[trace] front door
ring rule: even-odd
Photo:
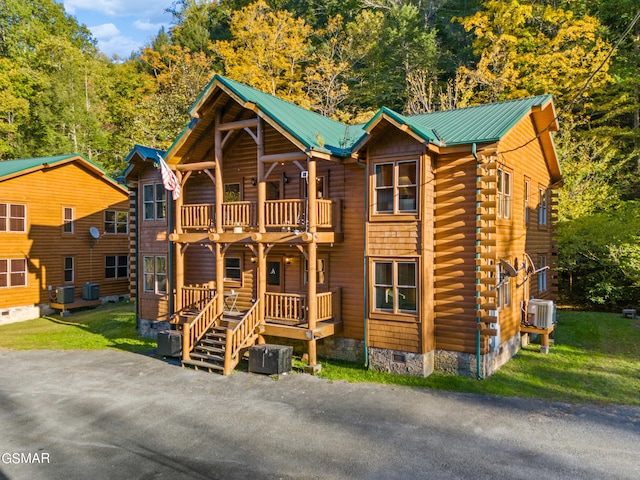
[[[282,282],[282,265],[281,261],[273,261],[267,260],[266,264],[267,268],[267,273],[266,277],[267,283],[267,292],[283,293]]]

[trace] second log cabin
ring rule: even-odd
[[[531,298],[552,300],[556,291],[554,223],[561,174],[551,134],[558,129],[552,97],[547,95],[408,117],[383,107],[366,125],[344,125],[217,74],[191,108],[192,121],[166,152],[135,146],[125,176],[136,204],[136,243],[132,281],[138,302],[139,323],[148,332],[171,323],[183,333],[183,364],[229,373],[248,347],[266,338],[303,344],[311,370],[318,368],[318,356],[365,362],[372,369],[422,376],[438,371],[480,377],[492,374],[520,349],[520,331]],[[158,166],[165,160],[181,188],[174,202],[166,191]]]

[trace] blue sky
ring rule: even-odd
[[[167,31],[172,20],[172,16],[164,11],[173,4],[173,0],[62,0],[67,14],[75,16],[78,22],[87,26],[98,41],[98,46],[103,53],[110,57],[117,55],[122,59],[128,58],[130,54],[150,42],[163,25]]]

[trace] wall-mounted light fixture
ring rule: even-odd
[[[257,257],[251,257],[251,263],[256,263],[257,261]]]
[[[285,257],[285,263],[286,265],[290,265],[292,261],[292,258],[290,257]]]
[[[289,183],[289,179],[287,175],[285,174],[287,173],[283,173],[283,181],[286,185],[287,184]]]
[[[255,177],[253,177],[252,176],[251,181],[252,186],[256,186],[257,185],[257,181]]]

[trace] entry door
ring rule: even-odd
[[[282,265],[281,261],[273,261],[267,260],[266,264],[267,268],[267,273],[266,277],[267,283],[267,291],[270,292],[282,293],[283,291]]]

